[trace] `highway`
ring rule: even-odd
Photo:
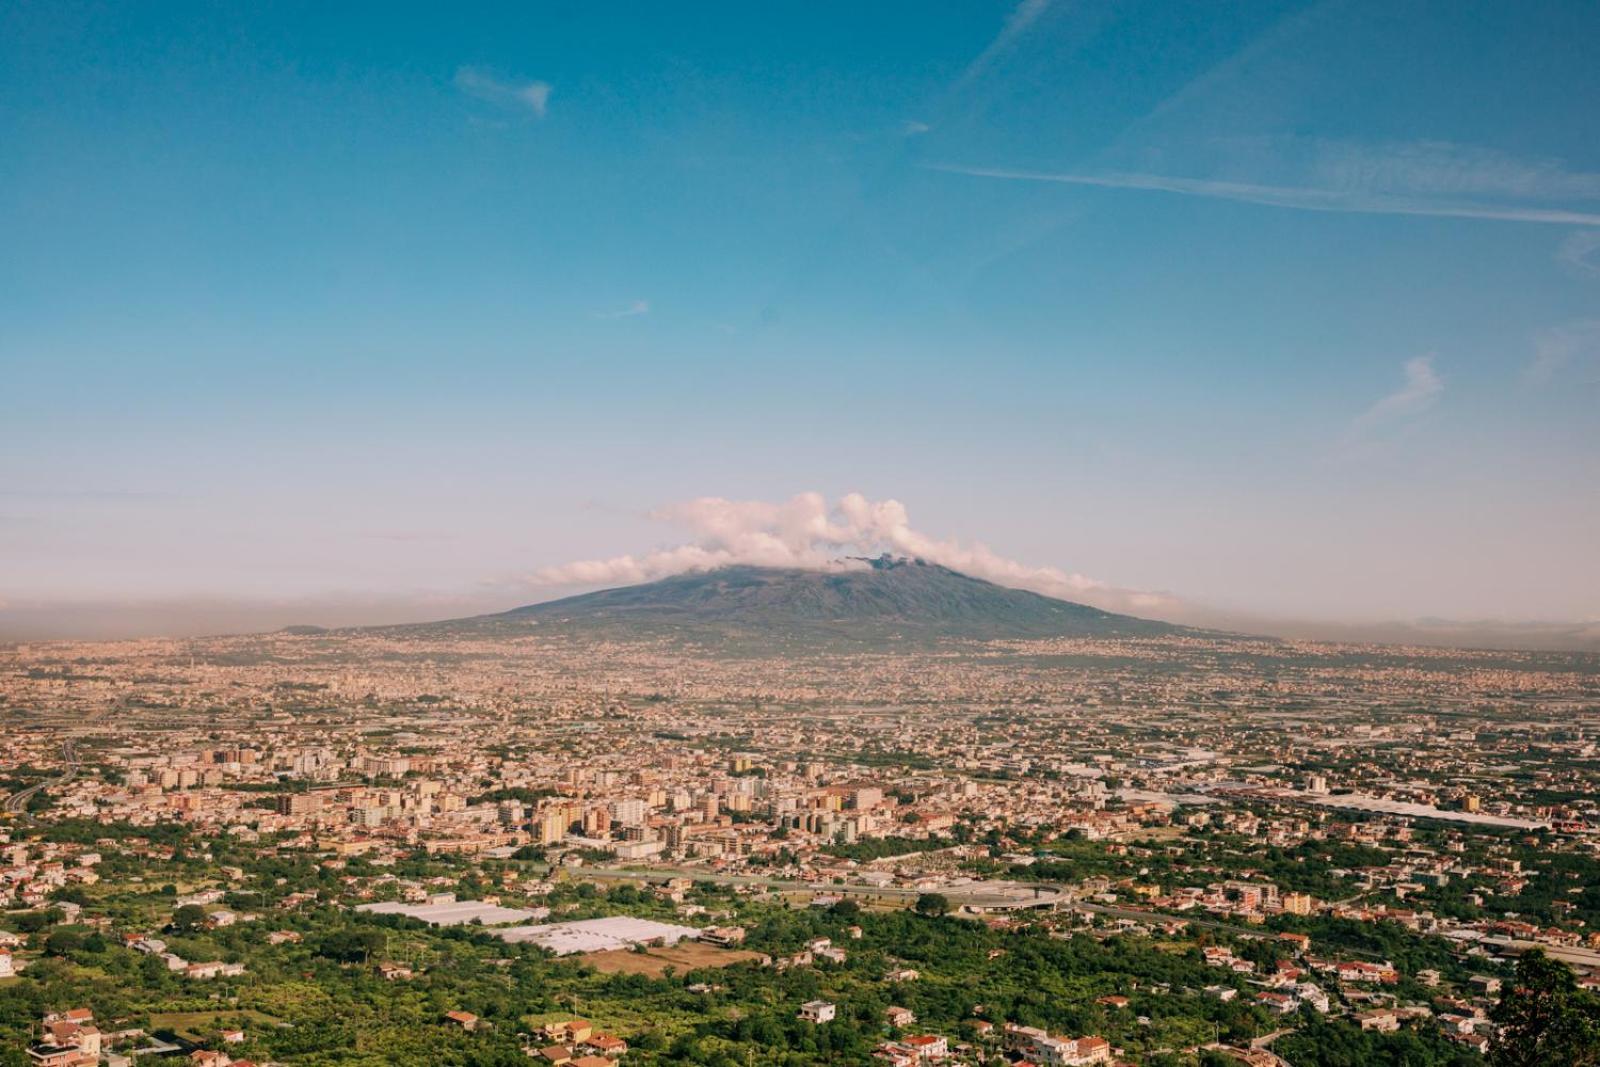
[[[12,794],[5,802],[5,812],[12,814],[23,813],[32,797],[51,784],[64,785],[73,780],[78,774],[80,765],[76,754],[75,741],[66,739],[63,743],[63,757],[67,764],[66,772],[52,781],[44,781]]]

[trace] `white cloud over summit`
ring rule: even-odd
[[[637,584],[685,572],[736,564],[814,568],[851,565],[843,557],[887,552],[921,559],[1000,584],[1123,611],[1149,611],[1178,606],[1176,600],[1163,594],[1120,588],[1089,577],[1050,566],[1032,566],[999,555],[981,543],[935,538],[912,528],[906,507],[896,499],[873,501],[858,493],[848,493],[830,505],[824,494],[807,491],[780,503],[703,497],[653,510],[651,518],[687,529],[694,539],[676,547],[542,568],[529,578],[540,586]]]

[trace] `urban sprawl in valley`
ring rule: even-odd
[[[1600,982],[1600,668],[1592,655],[1327,645],[1192,635],[999,641],[732,654],[667,639],[621,641],[398,628],[189,640],[20,645],[1,650],[0,1023],[6,1062],[58,1067],[184,1056],[191,1063],[890,1064],[1480,1063],[1507,1018],[1518,966],[1546,969],[1577,998]]]

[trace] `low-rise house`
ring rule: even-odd
[[[1395,1011],[1388,1009],[1376,1009],[1358,1013],[1355,1017],[1363,1031],[1392,1032],[1399,1030],[1400,1020],[1398,1015]]]
[[[913,1051],[919,1064],[939,1061],[948,1057],[950,1053],[947,1039],[939,1035],[916,1035],[904,1039],[901,1043]]]
[[[28,1053],[30,1067],[93,1067],[99,1063],[99,1053],[89,1053],[74,1046],[58,1046],[46,1042],[29,1046]]]
[[[1300,1002],[1298,998],[1292,995],[1275,991],[1264,991],[1256,995],[1256,1002],[1267,1010],[1276,1014],[1283,1015],[1291,1014],[1298,1009]]]
[[[566,1020],[547,1023],[540,1032],[551,1042],[575,1046],[587,1041],[594,1032],[594,1025],[586,1019],[574,1018]]]
[[[1044,1067],[1073,1067],[1108,1062],[1111,1057],[1111,1047],[1105,1039],[1093,1036],[1072,1039],[1055,1037],[1039,1028],[1007,1024],[1006,1029],[1007,1044],[1014,1050],[1020,1052],[1026,1060]]]
[[[1501,990],[1502,983],[1500,979],[1492,976],[1474,975],[1469,978],[1469,983],[1475,987],[1482,995],[1490,997],[1496,996]]]
[[[702,930],[699,939],[703,942],[722,947],[732,947],[743,943],[747,933],[742,927],[711,927]]]
[[[627,1041],[615,1035],[602,1033],[590,1035],[582,1044],[582,1048],[595,1054],[612,1059],[622,1056],[628,1049]]]
[[[874,1051],[874,1058],[887,1067],[917,1067],[918,1060],[915,1051],[900,1043],[894,1042],[885,1042],[877,1047]]]
[[[30,1067],[92,1067],[98,1063],[103,1049],[103,1036],[95,1025],[92,1012],[87,1007],[45,1015],[42,1026],[43,1040],[28,1049]]]
[[[1319,987],[1313,983],[1301,983],[1295,989],[1296,994],[1302,1002],[1308,1004],[1320,1014],[1327,1014],[1331,1009],[1331,1002],[1327,994]]]

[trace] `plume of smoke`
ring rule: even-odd
[[[807,491],[780,503],[704,497],[656,509],[650,517],[688,529],[694,539],[690,543],[642,554],[575,562],[536,571],[529,580],[540,586],[637,584],[676,574],[736,564],[817,569],[853,565],[844,555],[888,553],[917,558],[995,583],[1117,610],[1162,610],[1177,607],[1177,602],[1165,594],[1120,588],[1089,577],[1050,566],[1032,566],[999,555],[982,543],[934,538],[913,528],[905,505],[894,499],[873,501],[858,493],[846,494],[831,505],[821,493]]]

